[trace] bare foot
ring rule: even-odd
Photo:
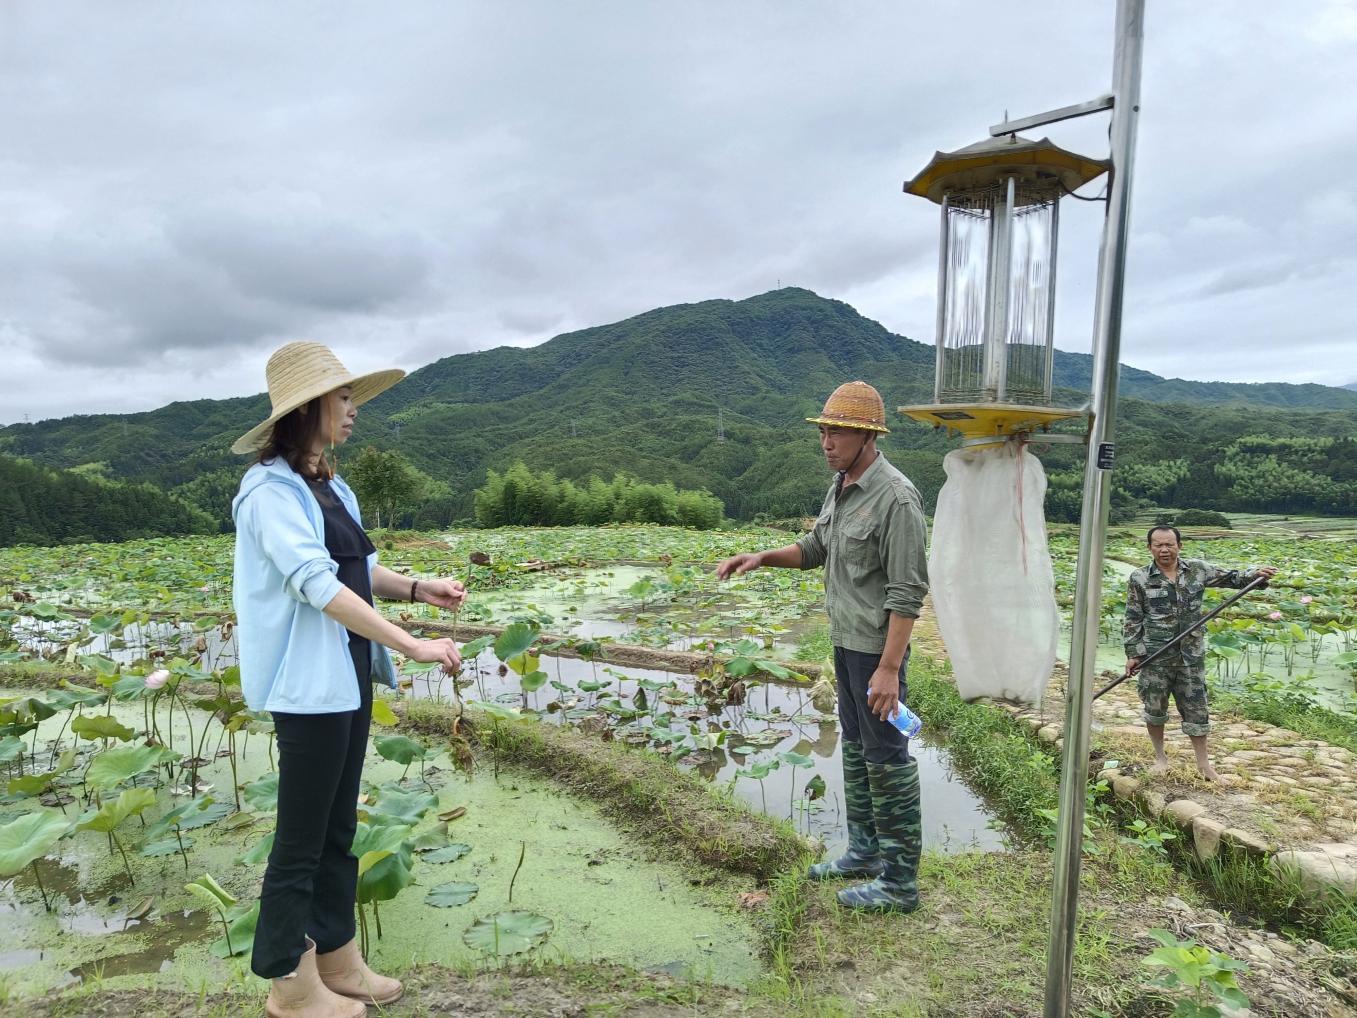
[[[1217,782],[1221,782],[1221,777],[1212,765],[1208,764],[1204,767],[1199,769],[1201,776],[1208,781]]]
[[[1169,770],[1170,764],[1166,757],[1162,759],[1156,759],[1154,763],[1150,765],[1149,772],[1153,774],[1164,774]]]

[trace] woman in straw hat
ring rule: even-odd
[[[265,1011],[274,1018],[360,1018],[367,1003],[390,1003],[402,994],[400,982],[370,971],[353,940],[357,861],[350,849],[356,826],[356,806],[371,714],[373,680],[397,685],[386,647],[452,671],[461,666],[457,647],[450,639],[418,640],[374,611],[373,596],[458,608],[466,592],[455,580],[413,580],[376,564],[376,550],[362,529],[358,501],[334,471],[325,453],[350,437],[357,407],[399,381],[405,372],[394,369],[358,376],[348,371],[325,345],[294,341],[274,352],[266,369],[272,414],[233,444],[234,453],[257,453],[257,462],[246,471],[232,508],[237,531],[233,576],[242,690],[249,708],[273,713],[279,755],[277,828],[262,887],[252,961],[254,973],[273,980]]]

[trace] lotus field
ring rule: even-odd
[[[494,966],[511,957],[607,955],[640,967],[663,964],[738,984],[757,972],[753,934],[663,860],[639,861],[591,806],[516,768],[506,735],[523,726],[563,726],[664,758],[806,837],[832,840],[843,825],[833,687],[817,675],[828,651],[820,573],[763,570],[727,585],[715,582],[712,565],[735,551],[776,546],[795,535],[769,529],[703,532],[648,526],[377,535],[385,565],[414,574],[454,576],[467,583],[469,601],[456,616],[421,605],[386,609],[406,625],[455,627],[466,664],[455,678],[400,661],[401,689],[379,693],[354,851],[359,859],[359,929],[364,949],[407,964],[435,930],[469,968]],[[15,937],[0,949],[0,998],[93,979],[194,987],[228,979],[245,983],[257,903],[252,899],[271,845],[277,786],[271,719],[241,702],[230,592],[231,537],[214,537],[0,551],[0,906]],[[1210,666],[1220,687],[1313,699],[1347,712],[1357,703],[1357,545],[1344,539],[1236,536],[1190,542],[1184,553],[1224,565],[1274,564],[1280,578],[1210,625]],[[946,766],[946,747],[930,745],[924,717],[925,840],[937,848],[999,847],[1005,836],[984,805]],[[672,944],[644,951],[591,909],[589,887],[552,869],[571,855],[589,859],[588,872],[652,901]],[[1142,532],[1114,531],[1107,549],[1103,626],[1108,666],[1119,666],[1124,574],[1146,560]],[[682,670],[660,656],[639,666],[618,664],[607,643],[692,653],[697,664]],[[1063,608],[1073,587],[1075,534],[1058,530],[1051,538]],[[416,701],[448,712],[450,737],[434,738],[407,718]]]

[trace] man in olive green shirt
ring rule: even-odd
[[[869,883],[842,889],[837,898],[844,906],[879,911],[913,911],[918,905],[917,868],[921,845],[921,817],[917,763],[908,753],[908,738],[890,721],[904,701],[909,641],[928,587],[925,550],[926,528],[918,491],[876,448],[876,435],[887,432],[883,402],[875,389],[861,381],[841,385],[830,397],[820,417],[807,419],[819,426],[822,451],[837,476],[812,531],[795,543],[775,550],[737,555],[720,563],[716,572],[722,580],[763,566],[808,569],[824,566],[826,601],[836,671],[849,847],[842,857],[811,867],[811,879],[857,876],[874,877]]]

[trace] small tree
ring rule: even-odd
[[[438,483],[412,466],[401,453],[391,450],[381,450],[368,445],[345,467],[345,473],[362,506],[373,513],[375,527],[393,526],[400,514],[416,509],[425,500],[437,494]]]

